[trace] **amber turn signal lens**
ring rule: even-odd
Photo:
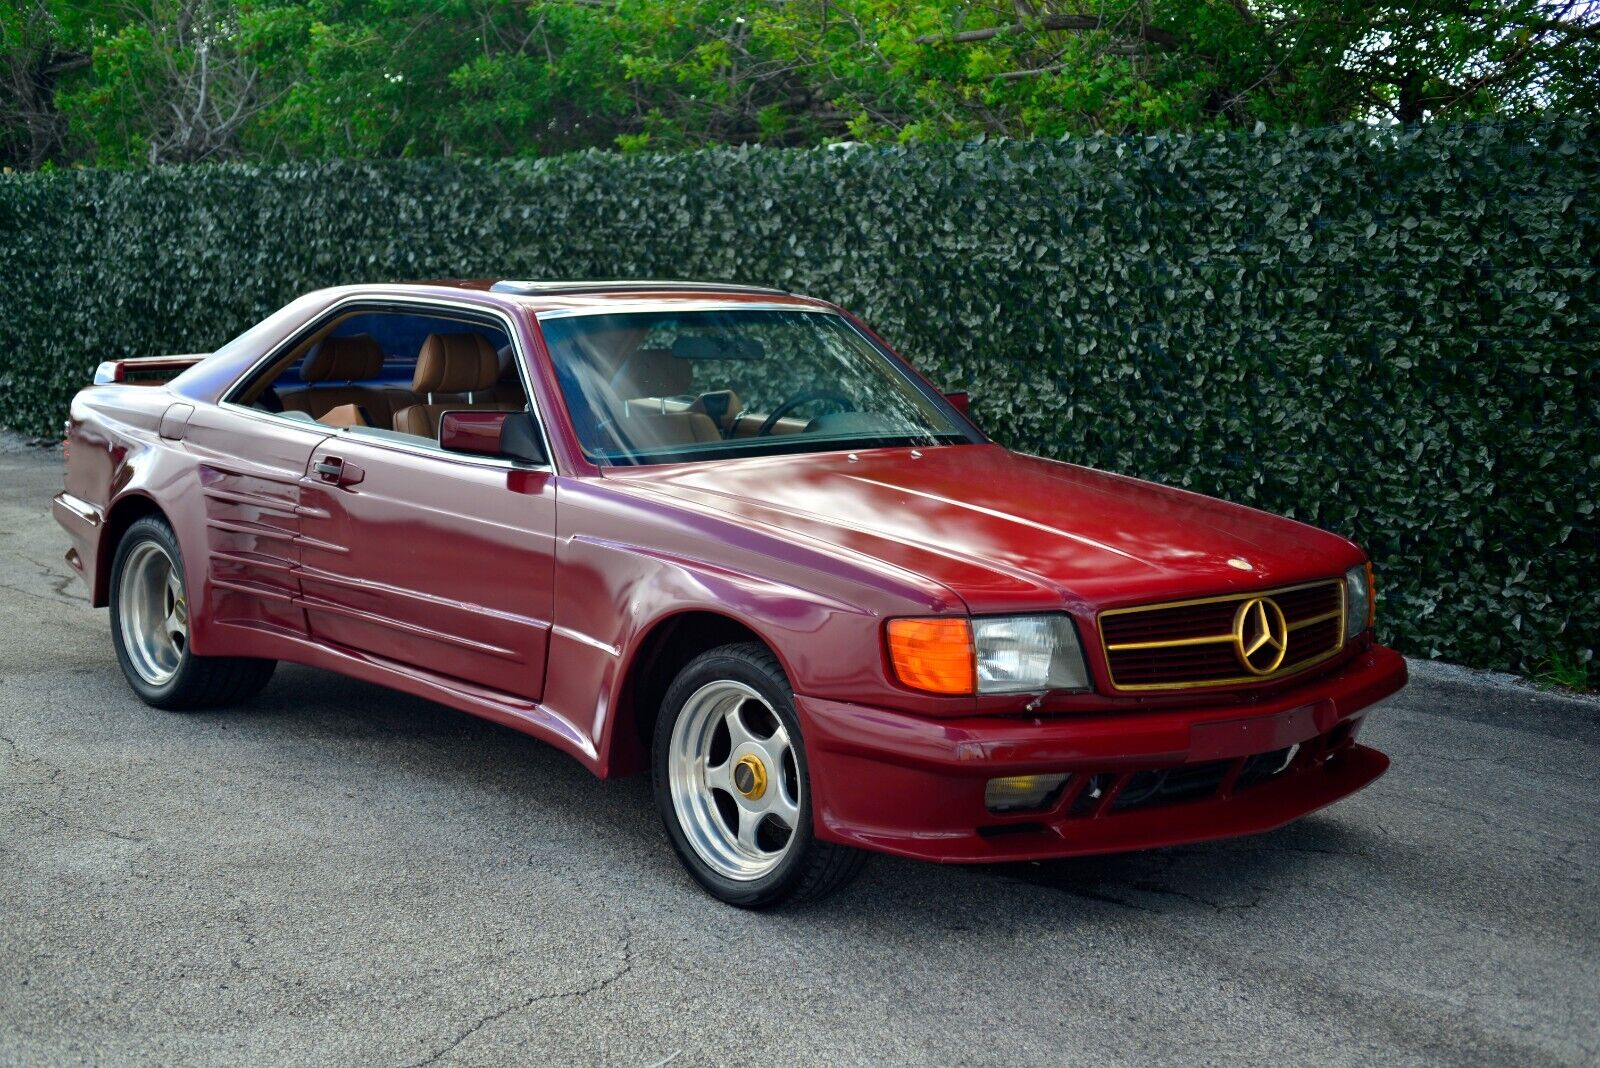
[[[1375,625],[1376,609],[1376,598],[1375,575],[1372,563],[1368,561],[1365,566],[1367,579],[1368,609],[1366,625],[1369,629]]]
[[[904,684],[915,689],[938,694],[971,695],[975,687],[975,657],[970,627],[967,619],[895,619],[887,624],[887,635],[890,658],[896,677]]]

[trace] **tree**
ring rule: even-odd
[[[55,87],[59,77],[91,64],[89,53],[70,46],[66,30],[44,0],[0,0],[0,162],[29,170],[66,154],[66,122],[55,103]]]
[[[21,166],[76,160],[115,165],[244,155],[250,158],[539,155],[593,146],[670,151],[717,143],[815,144],[837,139],[914,140],[1242,127],[1386,119],[1409,122],[1553,112],[1600,112],[1600,14],[1592,0],[1098,0],[1095,5],[1029,0],[530,0],[126,0],[118,7],[91,0],[2,0],[7,81],[0,145]]]
[[[102,165],[188,163],[236,155],[240,130],[266,101],[258,91],[259,69],[243,51],[238,10],[229,0],[131,0],[116,5],[98,4],[88,21],[87,44],[93,61],[79,76],[58,88],[55,102],[68,119],[70,140]]]

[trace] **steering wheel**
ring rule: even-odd
[[[855,411],[855,405],[852,399],[835,391],[823,389],[805,389],[792,394],[781,403],[769,414],[754,436],[758,437],[767,436],[782,418],[795,409],[810,402],[827,402],[837,407],[842,411]]]

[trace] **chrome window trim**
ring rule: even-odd
[[[428,297],[387,297],[355,294],[335,301],[304,326],[260,358],[228,388],[218,407],[255,418],[267,419],[277,426],[287,425],[325,434],[326,438],[336,437],[362,428],[328,426],[312,420],[301,420],[239,404],[230,399],[267,366],[303,340],[313,326],[352,307],[368,307],[378,312],[442,309],[466,314],[468,323],[488,317],[500,322],[510,345],[530,412],[534,417],[549,462],[537,465],[520,461],[452,452],[436,445],[418,445],[356,434],[355,440],[404,452],[444,459],[448,461],[507,470],[554,471],[554,456],[547,427],[531,385],[526,357],[512,316],[503,310]]]
[[[440,458],[448,462],[510,470],[517,470],[534,472],[547,471],[554,472],[551,464],[532,464],[527,462],[451,451],[437,446],[416,445],[386,438],[372,437],[360,434],[361,427],[330,428],[333,432],[332,436],[348,436],[355,441],[431,458]]]

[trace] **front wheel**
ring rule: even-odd
[[[168,523],[160,516],[148,516],[132,524],[118,545],[111,575],[111,618],[113,639],[119,663],[131,687],[145,703],[168,710],[184,710],[240,703],[257,693],[271,677],[277,662],[269,659],[196,656],[189,648],[190,606],[178,542]]]
[[[808,766],[788,680],[773,654],[761,644],[723,646],[698,656],[681,671],[667,692],[655,728],[652,765],[655,800],[670,840],[687,869],[713,896],[740,907],[759,908],[824,896],[842,887],[859,871],[866,854],[814,838]]]

